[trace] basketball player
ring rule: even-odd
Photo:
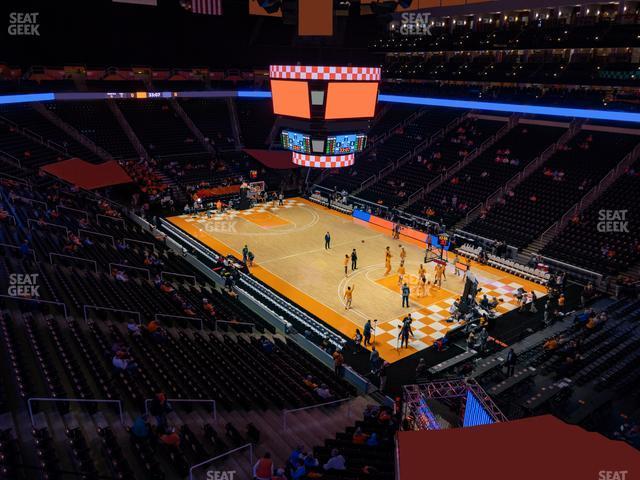
[[[344,272],[346,278],[348,276],[348,272],[349,256],[350,255],[346,254],[343,262],[344,268]]]
[[[456,254],[453,261],[454,265],[454,273],[456,276],[460,276],[460,271],[458,267],[459,259],[458,255]]]
[[[417,275],[418,279],[420,279],[425,275],[426,271],[422,264],[419,265],[418,273]]]
[[[402,261],[401,261],[397,271],[398,275],[398,284],[400,287],[403,283],[406,270],[404,266],[404,262]]]
[[[432,289],[432,285],[430,281],[426,281],[425,290],[425,294],[427,298],[428,297],[431,295]],[[426,279],[426,275],[424,278]]]
[[[390,247],[388,246],[386,247],[385,256],[385,271],[384,275],[386,276],[390,274],[391,270],[391,259],[392,255],[390,251]]]
[[[347,286],[347,288],[344,294],[345,306],[345,310],[349,310],[351,307],[352,303],[353,293],[355,289],[355,285],[351,286]]]
[[[426,275],[423,273],[418,279],[418,297],[425,297],[426,295],[426,288],[427,282]]]
[[[406,250],[402,246],[400,250],[400,255],[401,263],[403,263],[405,261],[406,257]]]
[[[442,287],[442,271],[443,267],[439,264],[436,264],[435,268],[434,279],[434,286]]]

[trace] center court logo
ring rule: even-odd
[[[412,13],[406,12],[401,14],[400,22],[392,22],[390,28],[393,31],[399,31],[400,34],[406,36],[431,36],[431,32],[430,30],[431,26],[429,21],[430,13]]]
[[[601,209],[598,213],[597,231],[601,233],[609,233],[613,232],[624,233],[629,233],[628,224],[628,210],[611,210]]]
[[[39,18],[39,12],[33,12],[29,13],[21,12],[10,12],[9,17],[8,34],[12,36],[40,36],[39,27],[40,29]]]
[[[16,297],[24,297],[35,298],[39,297],[39,291],[38,278],[39,274],[36,273],[32,274],[18,274],[12,273],[9,277],[9,282],[8,295]]]

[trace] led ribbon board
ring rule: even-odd
[[[342,168],[350,166],[354,164],[354,154],[334,156],[309,155],[293,152],[292,156],[292,160],[294,164],[306,167],[317,168]]]

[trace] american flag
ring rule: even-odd
[[[222,0],[191,0],[191,9],[192,13],[198,14],[215,15],[222,15]]]

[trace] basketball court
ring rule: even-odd
[[[417,271],[424,258],[424,245],[410,238],[392,239],[390,231],[344,214],[322,207],[304,199],[286,199],[282,206],[271,203],[256,206],[247,210],[200,216],[182,215],[169,218],[171,222],[221,254],[242,258],[241,250],[246,244],[255,257],[255,263],[250,271],[259,279],[347,336],[353,338],[356,328],[361,330],[367,319],[377,319],[376,346],[384,360],[394,362],[430,346],[458,324],[447,322],[449,307],[462,292],[464,283],[462,275],[456,277],[452,265],[448,266],[442,288],[432,288],[429,296],[417,297]],[[502,299],[496,310],[501,315],[518,307],[513,294],[519,287],[535,291],[539,298],[545,296],[544,287],[499,270],[472,262],[471,268],[485,294]],[[406,251],[406,279],[411,287],[410,308],[403,308],[397,271],[399,265],[401,245]],[[398,349],[399,324],[406,313],[412,313],[414,338],[410,339],[409,348]],[[358,268],[352,272],[350,259],[348,277],[344,276],[344,259],[355,247],[358,257]],[[385,277],[385,249],[388,245],[393,256],[391,273]],[[354,288],[352,308],[345,310],[344,293],[348,285]],[[428,279],[433,283],[435,263],[425,264]],[[327,231],[331,236],[331,250],[324,249],[324,237]],[[449,253],[451,261],[455,254]]]

